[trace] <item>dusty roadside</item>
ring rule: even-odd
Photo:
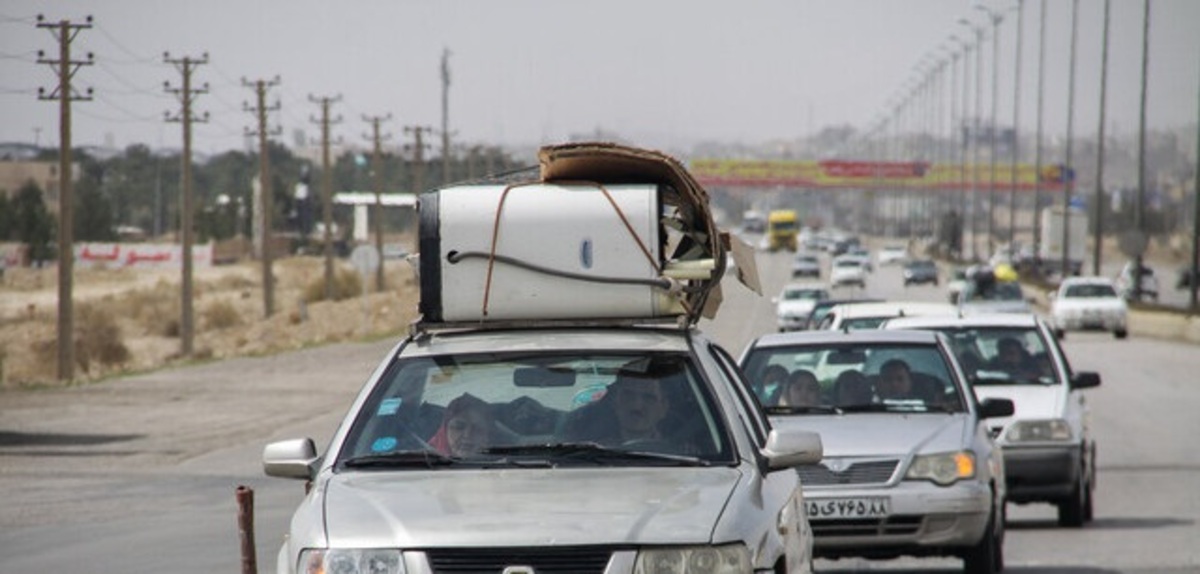
[[[193,302],[195,327],[194,352],[189,358],[179,355],[180,279],[178,271],[89,270],[77,273],[73,290],[77,347],[76,385],[105,378],[207,360],[259,355],[341,341],[378,337],[402,332],[416,315],[417,298],[412,270],[406,262],[391,259],[385,263],[385,290],[376,293],[370,284],[366,297],[354,296],[338,301],[306,302],[305,291],[324,286],[323,260],[316,257],[291,257],[275,264],[275,313],[266,318],[261,285],[261,269],[255,261],[197,269]],[[57,283],[54,269],[10,269],[0,284],[0,389],[61,386],[56,376]],[[338,285],[357,292],[358,275],[348,263],[338,261]]]

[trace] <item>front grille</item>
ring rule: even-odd
[[[797,467],[803,485],[848,485],[883,484],[889,482],[899,463],[898,459],[888,459],[865,462],[853,463],[840,472],[835,472],[823,464],[807,465]]]
[[[876,519],[858,519],[818,520],[809,521],[815,537],[854,537],[900,535],[913,535],[919,530],[922,520],[921,516],[904,516],[899,515]]]
[[[426,550],[426,554],[434,573],[473,574],[500,574],[507,566],[525,566],[540,574],[603,574],[614,549],[606,547],[557,547],[552,548],[455,548]]]

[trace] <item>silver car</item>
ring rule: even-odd
[[[812,540],[799,479],[791,467],[817,462],[822,454],[819,435],[799,429],[773,429],[732,358],[696,330],[672,326],[476,328],[420,331],[398,344],[368,380],[322,456],[310,438],[268,444],[263,456],[266,474],[310,481],[311,487],[295,513],[277,560],[277,572],[399,573],[472,572],[541,573],[810,572]]]
[[[752,382],[770,370],[788,370],[788,389],[763,389],[765,409],[776,428],[813,430],[821,434],[825,457],[819,464],[799,465],[818,557],[839,558],[853,556],[884,559],[902,556],[961,556],[967,572],[993,573],[1003,569],[1004,512],[1006,499],[1003,459],[989,434],[983,419],[1012,415],[1013,403],[1000,398],[977,403],[943,336],[933,332],[868,330],[862,331],[815,331],[762,336],[744,352],[740,365]]]
[[[992,433],[1004,453],[1008,501],[1021,504],[1047,502],[1056,506],[1059,525],[1078,527],[1093,519],[1093,493],[1096,483],[1096,439],[1091,430],[1089,409],[1083,390],[1100,386],[1101,380],[1099,373],[1073,370],[1046,321],[1032,314],[999,313],[966,316],[962,318],[918,317],[893,319],[884,326],[888,329],[934,329],[947,335],[977,397],[1007,398],[1013,401],[1016,409],[1014,416],[989,421]]]

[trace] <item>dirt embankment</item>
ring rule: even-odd
[[[76,363],[74,383],[87,382],[121,373],[151,370],[182,362],[268,353],[349,339],[370,338],[402,333],[416,316],[418,295],[412,268],[404,260],[385,261],[385,290],[375,293],[373,273],[366,279],[368,295],[324,302],[324,260],[318,257],[293,257],[276,261],[272,269],[275,280],[274,313],[266,318],[261,265],[253,261],[195,269],[193,290],[194,332],[192,356],[180,356],[181,274],[178,270],[78,270],[73,277],[73,314]],[[8,269],[0,283],[0,388],[67,384],[57,380],[57,328],[58,298],[57,269]],[[335,262],[336,293],[359,293],[360,278],[349,262]]]

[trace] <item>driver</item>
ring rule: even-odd
[[[658,379],[651,377],[643,377],[628,373],[621,373],[609,386],[601,399],[576,411],[566,425],[564,431],[565,439],[573,441],[588,441],[607,446],[618,446],[632,441],[653,440],[663,438],[659,425],[668,412],[668,402]]]

